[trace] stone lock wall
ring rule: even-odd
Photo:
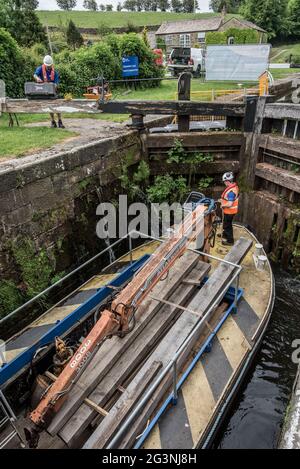
[[[62,270],[84,257],[85,251],[92,252],[99,249],[100,242],[96,236],[96,208],[101,200],[110,200],[114,195],[115,183],[111,184],[111,180],[117,180],[123,163],[129,166],[136,163],[141,157],[141,141],[137,131],[129,131],[124,135],[99,141],[63,154],[53,156],[31,163],[25,158],[18,168],[0,173],[0,237],[0,278],[18,277],[19,268],[18,261],[18,247],[23,246],[26,240],[30,239],[30,250],[45,249],[52,260],[54,270]]]

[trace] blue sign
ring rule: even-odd
[[[139,76],[139,60],[137,56],[125,56],[127,57],[122,57],[122,76],[125,77],[132,77]]]

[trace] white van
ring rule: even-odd
[[[205,67],[204,54],[205,56],[204,50],[199,48],[180,47],[176,47],[171,51],[168,62],[168,68],[173,76],[177,76],[184,71],[188,71],[192,72],[194,76],[200,76],[201,72],[204,71]]]

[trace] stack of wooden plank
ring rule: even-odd
[[[232,277],[235,270],[234,266],[222,263],[216,269],[202,288],[198,288],[200,281],[209,273],[210,265],[199,260],[199,256],[188,250],[175,264],[170,271],[168,277],[155,286],[150,295],[137,310],[136,317],[137,321],[135,329],[123,338],[115,337],[106,341],[97,353],[70,393],[67,400],[48,428],[48,432],[52,435],[58,434],[68,446],[90,448],[104,448],[111,440],[120,424],[125,420],[157,374],[167,365],[183,341],[190,333],[200,319],[207,311]],[[159,386],[128,433],[124,435],[118,447],[130,447],[171,385],[172,377],[169,373]],[[229,262],[240,263],[251,247],[251,241],[241,238],[226,257]],[[193,348],[205,330],[201,329],[178,361],[178,370],[183,368]],[[185,306],[188,310],[183,312],[177,305]],[[92,423],[98,425],[93,433]],[[208,319],[213,318],[213,312]]]

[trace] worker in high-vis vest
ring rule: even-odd
[[[48,83],[46,82],[54,83],[57,87],[59,83],[59,73],[55,70],[52,57],[50,55],[46,55],[43,61],[43,65],[39,66],[35,71],[33,76],[37,83]],[[57,112],[58,121],[58,125],[55,121],[54,113],[50,113],[51,121],[51,128],[57,128],[57,126],[60,128],[65,128],[62,121],[61,114]]]
[[[239,188],[236,182],[234,182],[234,176],[232,172],[228,172],[223,175],[222,179],[226,187],[221,197],[220,201],[223,214],[223,222],[222,245],[234,245],[233,226],[233,221],[234,217],[238,212]]]

